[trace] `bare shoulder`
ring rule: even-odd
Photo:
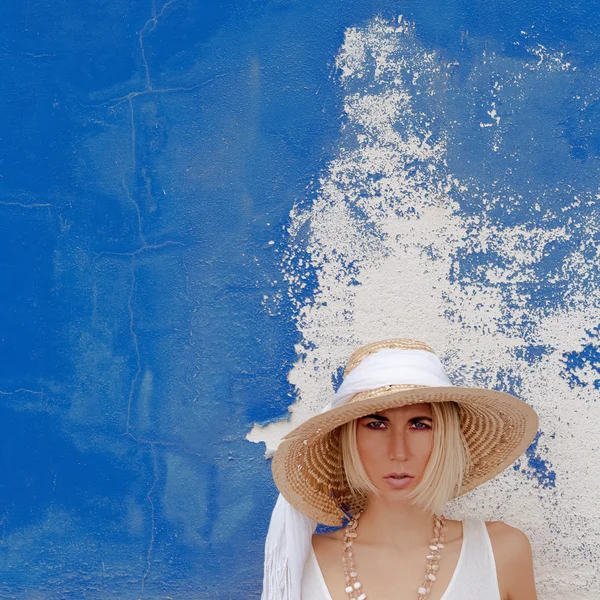
[[[504,556],[509,559],[525,555],[531,554],[531,545],[528,536],[520,529],[501,521],[485,522],[488,531],[494,552],[498,551],[498,557]]]
[[[313,544],[318,544],[327,543],[332,541],[341,542],[344,538],[344,529],[343,528],[333,531],[325,531],[321,533],[317,533],[313,534]]]
[[[537,600],[535,588],[532,551],[530,539],[522,530],[501,521],[485,522],[488,531],[496,564],[498,578],[501,595],[503,600]]]
[[[327,573],[337,569],[339,565],[340,554],[344,533],[343,529],[315,534],[312,537],[312,546],[316,557],[322,571],[327,577]]]
[[[337,547],[343,541],[344,529],[340,529],[333,531],[313,534],[312,539],[312,543],[315,553],[320,554],[318,552],[325,553],[335,545]]]

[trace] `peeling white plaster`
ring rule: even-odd
[[[285,433],[322,409],[333,392],[332,376],[356,346],[385,337],[412,337],[426,341],[437,351],[455,385],[502,387],[501,373],[509,371],[521,378],[521,396],[539,412],[541,433],[536,453],[556,474],[555,487],[543,487],[524,456],[518,470],[510,469],[452,504],[449,516],[475,514],[490,520],[503,520],[524,530],[532,540],[539,600],[580,600],[600,597],[600,522],[597,518],[599,505],[600,403],[593,382],[599,375],[586,367],[577,376],[589,386],[571,388],[564,374],[563,353],[581,348],[588,332],[600,323],[597,273],[600,260],[592,234],[598,231],[598,212],[589,213],[579,225],[564,217],[558,226],[555,214],[536,205],[529,223],[516,226],[499,225],[489,214],[500,205],[508,216],[520,197],[506,196],[499,186],[497,196],[484,198],[484,212],[473,216],[462,212],[454,198],[476,188],[476,182],[461,182],[446,170],[447,136],[434,134],[430,124],[436,116],[418,112],[411,91],[415,73],[419,73],[419,93],[434,95],[446,79],[448,71],[435,54],[421,47],[412,25],[401,20],[398,26],[376,17],[366,28],[348,30],[336,61],[346,91],[344,141],[354,142],[341,149],[321,177],[318,196],[310,209],[292,211],[284,275],[297,310],[297,323],[303,342],[296,350],[300,358],[288,376],[299,398],[290,408],[291,420],[254,428],[247,436],[250,441],[265,442],[269,456]],[[569,240],[579,226],[590,230],[579,252],[568,255],[554,275],[555,283],[568,282],[562,309],[547,309],[518,286],[539,281],[541,263],[551,242]],[[453,273],[462,266],[454,258],[459,251],[482,252],[476,279],[453,281]],[[550,346],[549,352],[534,365],[515,358],[510,349],[537,345]],[[531,50],[540,59],[534,69],[568,69],[561,56],[541,47]],[[563,208],[575,216],[574,206],[597,202],[596,189],[566,197]],[[309,303],[303,300],[302,283],[315,268],[319,288]],[[497,126],[501,123],[495,108],[488,113]],[[498,81],[492,88],[497,98],[504,92]],[[499,257],[497,266],[485,256]],[[309,235],[299,238],[309,225]],[[528,77],[529,67],[519,76]]]

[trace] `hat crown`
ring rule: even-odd
[[[325,408],[323,412],[347,403],[358,403],[370,397],[394,390],[398,391],[422,387],[449,386],[453,385],[448,377],[440,360],[429,346],[417,340],[401,338],[370,344],[363,347],[351,357],[342,381],[331,401]]]
[[[386,349],[424,350],[435,354],[432,348],[423,342],[419,340],[408,338],[394,338],[392,339],[376,341],[358,348],[351,354],[344,371],[344,377],[346,376],[362,362],[367,357],[381,350]]]

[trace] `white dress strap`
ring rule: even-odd
[[[302,579],[301,600],[332,600],[319,565],[311,542],[308,556],[305,565]]]
[[[463,546],[459,563],[448,588],[441,600],[501,600],[497,577],[496,565],[491,543],[485,521],[477,518],[468,518],[463,520]]]

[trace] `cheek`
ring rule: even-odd
[[[431,431],[426,432],[422,432],[420,436],[416,436],[418,444],[417,449],[418,454],[423,457],[425,464],[429,459],[433,449],[433,436]]]
[[[386,435],[382,432],[371,431],[359,428],[357,431],[357,447],[359,455],[367,473],[372,473],[377,466],[381,467],[388,454]]]

